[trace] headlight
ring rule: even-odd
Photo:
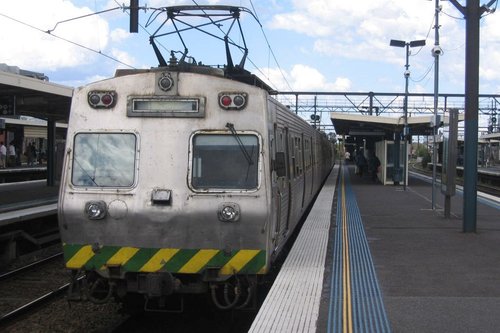
[[[101,109],[105,108],[108,109],[114,107],[116,103],[117,97],[117,93],[114,91],[90,91],[88,94],[88,102],[91,107],[97,109]]]
[[[223,203],[219,205],[218,210],[218,217],[220,221],[225,222],[235,222],[239,220],[240,216],[240,208],[238,204],[234,203]]]
[[[85,212],[88,218],[92,220],[96,220],[103,219],[107,214],[107,206],[105,202],[103,201],[90,201],[85,204]]]
[[[243,92],[224,92],[219,94],[219,106],[224,109],[227,110],[240,110],[245,108],[247,103],[248,94]]]

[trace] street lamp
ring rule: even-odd
[[[410,48],[416,47],[420,47],[425,46],[426,40],[416,40],[408,42],[399,40],[395,40],[391,39],[390,46],[399,47],[406,47],[406,59],[404,76],[405,78],[405,95],[403,108],[404,116],[404,127],[403,131],[404,137],[404,163],[403,186],[406,191],[407,166],[406,159],[407,161],[407,143],[409,131],[408,130],[408,120],[407,116],[408,106],[408,82],[410,75],[409,66],[409,62]],[[394,157],[399,159],[399,156]]]

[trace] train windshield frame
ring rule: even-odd
[[[71,181],[74,186],[93,187],[111,187],[115,188],[132,187],[135,183],[136,176],[135,172],[135,168],[137,149],[137,136],[133,133],[80,132],[74,136],[73,151],[73,164]]]
[[[259,138],[256,134],[243,134],[239,133],[235,135],[224,133],[198,133],[193,136],[191,141],[192,147],[190,182],[191,188],[196,191],[215,192],[236,190],[234,191],[254,191],[258,189],[259,183],[259,157],[261,144]]]

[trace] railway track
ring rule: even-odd
[[[64,265],[61,252],[51,256],[23,266],[0,275],[0,332],[28,332],[32,331],[43,332],[95,331],[108,332],[125,318],[118,312],[119,308],[114,304],[107,304],[99,306],[90,303],[86,304],[75,304],[69,305],[65,297],[69,279],[69,275]]]
[[[478,191],[489,194],[495,196],[500,197],[500,187],[490,184],[481,183],[478,179],[476,187]],[[409,163],[409,170],[427,176],[432,177],[432,171],[424,169],[419,164],[415,164]],[[462,186],[463,186],[463,177],[456,177],[456,184]],[[437,172],[437,180],[440,181],[441,177],[440,172]]]
[[[61,296],[67,287],[67,276],[62,270],[62,253],[58,253],[53,255],[28,264],[0,275],[0,293],[2,297],[0,301],[0,327],[16,320],[22,315],[27,313],[48,302],[58,296]]]

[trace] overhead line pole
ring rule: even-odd
[[[463,232],[476,232],[477,217],[477,159],[478,131],[479,65],[480,29],[480,21],[481,15],[497,0],[492,0],[485,6],[480,6],[479,0],[467,0],[467,4],[465,8],[456,0],[449,0],[464,16],[466,20],[465,92],[464,157],[464,179],[463,202]]]
[[[478,102],[479,80],[479,62],[480,30],[479,24],[481,13],[479,9],[479,0],[467,0],[466,17],[466,38],[465,91],[466,95],[465,97],[464,150],[464,174],[463,213],[463,232],[476,232],[477,216],[477,162],[478,128]]]

